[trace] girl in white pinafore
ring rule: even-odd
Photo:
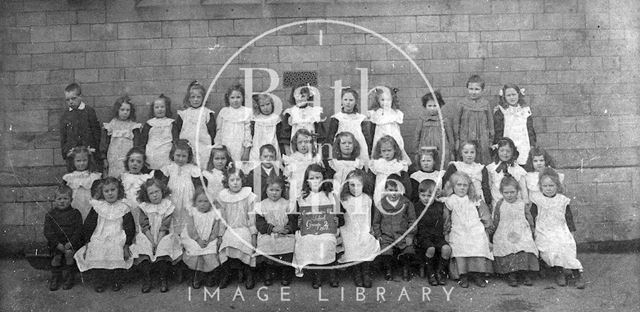
[[[352,133],[348,132],[340,132],[335,137],[332,148],[333,152],[333,158],[327,161],[326,167],[327,167],[334,171],[333,178],[335,181],[334,190],[340,190],[343,184],[346,180],[347,175],[352,171],[356,169],[363,169],[365,162],[364,164],[359,156],[361,152],[364,152]]]
[[[108,172],[108,176],[119,178],[121,173],[125,171],[124,166],[125,156],[130,149],[137,145],[140,134],[141,124],[135,122],[135,109],[128,96],[124,96],[117,99],[113,107],[114,113],[113,119],[108,123],[103,124],[106,134],[108,150],[107,149]]]
[[[169,155],[174,138],[172,133],[173,123],[171,108],[171,99],[161,94],[152,104],[151,117],[144,125],[142,129],[141,140],[140,145],[145,147],[145,153],[147,157],[149,168],[154,170],[159,169],[170,163]]]
[[[407,174],[408,166],[406,162],[401,159],[401,151],[396,141],[390,136],[384,136],[375,146],[369,166],[370,171],[375,175],[375,185],[373,195],[373,203],[378,207],[383,197],[386,181],[391,174],[396,174],[404,179],[401,182],[405,188],[405,190],[410,189],[410,182]],[[382,149],[389,148],[393,149],[393,154],[382,154]]]
[[[364,124],[367,120],[366,116],[358,112],[358,105],[359,95],[354,89],[350,88],[342,89],[341,106],[341,111],[333,115],[330,120],[329,131],[327,140],[331,142],[338,133],[347,132],[351,133],[357,141],[360,147],[360,153],[358,157],[363,164],[369,163],[369,148],[363,130]]]
[[[363,192],[365,173],[361,170],[354,170],[349,173],[346,178],[340,194],[342,207],[345,211],[345,224],[340,230],[341,236],[343,240],[344,249],[344,253],[338,262],[343,263],[355,261],[362,261],[362,263],[354,266],[354,280],[357,287],[371,287],[371,280],[369,272],[370,264],[380,251],[380,242],[372,235],[371,216],[373,204],[371,198]]]
[[[515,178],[518,182],[520,186],[519,198],[525,203],[529,202],[527,188],[525,180],[527,173],[521,166],[517,164],[517,159],[518,151],[511,139],[506,137],[499,140],[497,144],[497,152],[495,158],[495,160],[486,166],[489,177],[489,181],[491,190],[492,202],[491,209],[493,215],[493,208],[502,197],[500,190],[500,184],[503,178],[508,174]]]
[[[532,285],[531,275],[535,271],[539,271],[538,251],[533,238],[534,223],[529,208],[518,196],[521,187],[517,180],[513,177],[508,175],[501,180],[500,189],[503,195],[503,199],[499,200],[494,212],[493,224],[496,229],[493,239],[494,245],[493,252],[495,259],[494,266],[496,273],[503,274],[507,274],[509,286],[518,287],[517,275],[520,275],[524,280],[524,284],[528,286]]]
[[[90,201],[92,208],[84,223],[84,229],[92,234],[87,244],[78,250],[74,257],[81,273],[91,269],[103,269],[98,271],[100,275],[95,290],[103,293],[106,281],[110,278],[113,283],[112,288],[116,292],[122,288],[119,278],[118,269],[128,269],[132,266],[133,262],[129,247],[133,242],[135,234],[135,224],[128,205],[122,200],[124,196],[123,187],[120,181],[113,177],[109,177],[101,181],[96,195],[99,199]]]
[[[80,211],[80,212],[84,221],[86,218],[91,208],[90,200],[91,198],[91,187],[93,183],[101,178],[101,173],[95,172],[96,168],[92,153],[87,147],[75,147],[70,150],[67,160],[74,171],[66,174],[62,177],[63,181],[73,190],[71,206]]]
[[[555,168],[555,163],[549,154],[543,148],[539,147],[535,147],[530,150],[526,166],[525,167],[527,171],[531,171],[526,173],[525,179],[527,190],[530,198],[534,193],[538,194],[542,194],[539,187],[539,176],[542,171],[547,168]],[[559,177],[560,183],[564,183],[564,174],[556,171]]]
[[[125,192],[125,200],[131,209],[136,225],[139,225],[139,210],[138,191],[140,190],[140,186],[147,180],[153,177],[153,170],[152,172],[145,174],[141,172],[145,169],[146,156],[142,147],[133,147],[127,154],[125,164],[125,172],[122,173],[120,178],[123,184]],[[136,229],[139,230],[138,226]]]
[[[213,111],[205,107],[203,102],[206,91],[204,87],[195,80],[187,87],[187,93],[184,100],[185,109],[177,112],[178,116],[175,122],[173,123],[175,132],[179,133],[179,139],[183,139],[187,140],[198,157],[193,157],[194,162],[202,169],[205,170],[209,159],[211,146],[216,135],[216,122]]]
[[[249,154],[249,150],[252,145],[252,141],[250,125],[250,121],[253,115],[252,108],[243,106],[244,102],[244,88],[240,85],[233,85],[225,94],[225,101],[226,107],[223,107],[218,114],[216,122],[217,126],[217,134],[215,140],[216,145],[223,145],[227,147],[233,159],[237,161],[244,161],[248,160]]]
[[[583,268],[577,257],[576,243],[571,231],[575,231],[575,227],[571,223],[571,230],[567,222],[573,223],[572,219],[567,217],[567,210],[569,210],[570,199],[561,193],[562,189],[562,185],[557,174],[553,169],[547,168],[540,175],[539,185],[543,194],[532,194],[531,201],[535,204],[537,209],[535,242],[540,253],[540,257],[549,267],[555,267],[558,271],[557,282],[559,286],[566,286],[566,276],[573,274],[576,279],[576,287],[580,289],[585,287],[584,283],[581,279],[581,273]]]
[[[193,178],[199,178],[201,173],[200,169],[192,162],[193,153],[191,148],[185,140],[178,140],[174,145],[170,156],[172,160],[171,164],[166,166],[161,169],[162,173],[169,178],[167,185],[172,192],[170,197],[176,208],[175,210],[173,223],[174,231],[180,232],[184,224],[184,219],[186,215],[186,208],[191,205],[195,189]]]
[[[281,158],[277,136],[277,131],[278,125],[281,121],[281,117],[275,111],[273,101],[270,96],[264,94],[254,95],[253,104],[253,112],[254,114],[251,119],[252,135],[253,140],[252,142],[249,160],[253,162],[260,161],[260,149],[263,145],[270,144],[276,148],[276,161]]]
[[[307,167],[312,164],[321,162],[320,156],[317,152],[315,145],[315,140],[311,132],[305,129],[300,129],[295,133],[291,142],[291,155],[283,155],[282,161],[283,159],[284,168],[283,173],[289,184],[289,200],[295,200],[300,196],[302,188],[304,174]]]
[[[526,163],[530,148],[536,145],[536,134],[533,127],[532,116],[531,110],[524,100],[524,90],[513,84],[506,84],[500,91],[500,103],[495,110],[494,117],[494,122],[495,136],[494,143],[505,137],[511,138],[520,153],[517,159],[518,164],[523,165]]]
[[[491,205],[492,202],[488,171],[486,167],[476,161],[479,148],[476,141],[460,142],[460,147],[459,156],[463,161],[451,161],[448,166],[446,171],[442,179],[442,185],[445,186],[449,178],[452,174],[458,171],[465,173],[472,179],[472,182],[477,193],[487,205]]]
[[[484,288],[487,284],[481,273],[493,273],[493,255],[490,250],[489,235],[491,231],[491,216],[486,205],[476,194],[475,189],[468,175],[461,172],[456,172],[450,178],[445,188],[445,193],[450,195],[443,200],[446,206],[445,212],[445,224],[444,228],[445,238],[451,247],[453,260],[450,265],[450,271],[452,278],[459,278],[460,287],[468,288],[469,273],[474,278],[477,285]]]
[[[184,251],[182,259],[189,269],[195,271],[192,282],[192,287],[196,289],[200,288],[202,283],[202,279],[206,274],[207,287],[214,287],[214,269],[220,266],[220,262],[218,256],[220,221],[219,211],[213,207],[205,191],[202,187],[198,187],[195,191],[193,204],[186,208],[185,226],[181,230],[180,238]]]
[[[404,116],[403,112],[398,109],[397,90],[386,87],[377,87],[373,89],[373,95],[371,103],[371,109],[368,113],[369,120],[375,125],[375,129],[373,139],[372,146],[375,147],[380,139],[386,135],[393,137],[399,146],[402,156],[402,160],[411,166],[411,160],[405,150],[404,140],[399,125],[403,123]]]

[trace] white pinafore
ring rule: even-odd
[[[355,138],[358,142],[360,146],[360,154],[359,158],[362,162],[366,164],[369,160],[368,150],[368,145],[364,136],[361,125],[363,121],[367,118],[365,115],[357,113],[348,114],[340,112],[332,116],[334,118],[339,121],[338,128],[336,134],[343,132],[349,132],[353,134]],[[331,138],[333,142],[334,138]]]
[[[213,111],[205,107],[196,108],[191,107],[177,112],[183,121],[180,133],[179,138],[188,140],[193,150],[194,156],[194,163],[198,164],[201,169],[206,169],[210,155],[212,140],[207,128],[207,124],[210,120]]]
[[[348,200],[342,201],[342,207],[346,210],[345,219],[345,225],[340,228],[340,234],[342,238],[345,252],[338,261],[342,263],[354,261],[372,261],[380,251],[380,246],[379,242],[371,233],[371,214],[372,200],[368,195],[364,194],[357,197],[349,196]]]
[[[172,128],[174,119],[168,118],[152,118],[146,122],[151,126],[148,135],[148,140],[145,151],[150,169],[160,169],[164,166],[169,164],[171,161],[169,157],[173,139],[172,134]]]
[[[466,196],[463,197],[453,194],[445,199],[446,206],[451,212],[451,231],[449,235],[450,245],[452,249],[452,257],[483,257],[492,260],[494,259],[489,247],[489,240],[486,234],[484,226],[480,218],[478,210],[478,202],[473,202]]]
[[[514,143],[519,153],[519,156],[517,160],[518,164],[523,165],[526,163],[530,149],[530,144],[527,126],[527,119],[531,114],[530,107],[510,106],[505,109],[501,106],[498,106],[504,117],[504,137],[510,138]]]
[[[494,243],[493,250],[494,257],[502,257],[517,253],[521,251],[538,255],[538,251],[535,243],[533,239],[530,226],[525,217],[525,203],[519,199],[514,203],[509,203],[503,200],[500,206],[500,221],[493,238]]]

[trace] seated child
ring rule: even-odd
[[[74,256],[81,273],[94,268],[98,274],[98,282],[95,288],[95,292],[103,292],[108,279],[112,282],[112,291],[119,291],[122,286],[120,279],[120,270],[132,268],[133,259],[129,248],[133,242],[136,230],[134,219],[129,207],[124,201],[124,187],[118,178],[108,177],[102,180],[97,190],[97,199],[90,200],[92,207],[83,225],[84,240],[88,243],[77,251]]]
[[[393,280],[393,268],[392,263],[394,259],[399,261],[403,267],[403,278],[406,282],[410,279],[409,270],[409,265],[413,260],[415,253],[413,240],[415,233],[415,228],[408,232],[407,231],[416,220],[415,210],[412,204],[408,198],[404,196],[404,188],[400,180],[400,176],[393,174],[387,178],[380,203],[374,211],[373,226],[374,235],[380,242],[380,246],[382,251],[381,256],[385,271],[384,275],[386,280]],[[392,248],[386,248],[395,243]],[[403,239],[400,238],[407,233]]]
[[[267,256],[260,257],[265,266],[264,279],[265,286],[271,286],[276,268],[279,268],[282,286],[288,286],[291,282],[293,272],[292,268],[281,262],[286,262],[290,263],[292,260],[295,241],[294,235],[296,228],[297,220],[296,216],[292,214],[288,214],[289,205],[288,200],[282,197],[285,190],[285,182],[279,177],[274,176],[267,179],[265,183],[266,189],[266,198],[256,205],[256,227],[258,231],[257,246],[257,253]]]
[[[418,229],[415,237],[417,250],[420,258],[424,261],[424,266],[421,266],[421,276],[424,276],[425,267],[430,286],[446,285],[446,275],[445,271],[448,266],[451,253],[451,248],[445,240],[443,231],[444,221],[444,204],[434,199],[429,206],[429,201],[431,197],[438,193],[436,182],[430,179],[421,181],[417,189],[419,199],[415,204],[416,216],[420,219],[418,225]],[[424,216],[420,217],[424,210]],[[435,258],[436,254],[438,254],[439,258]]]
[[[63,289],[67,290],[73,288],[74,261],[73,257],[75,250],[81,246],[82,242],[82,217],[80,212],[76,209],[71,207],[72,189],[66,185],[60,185],[55,192],[55,197],[53,201],[53,208],[45,216],[44,229],[44,233],[53,256],[51,263],[52,271],[52,275],[49,281],[49,288],[52,292],[58,290],[61,278],[64,278]]]

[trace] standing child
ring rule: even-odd
[[[487,205],[491,205],[492,201],[492,195],[489,178],[489,174],[486,167],[476,161],[478,148],[477,142],[473,141],[466,141],[461,144],[459,152],[462,161],[451,161],[442,179],[442,184],[444,187],[452,174],[459,171],[468,175],[472,180],[475,190]]]
[[[346,178],[340,194],[341,204],[344,211],[345,225],[341,227],[340,231],[345,251],[339,261],[340,263],[355,262],[361,262],[352,266],[354,280],[356,287],[372,288],[372,283],[370,272],[370,267],[371,263],[380,251],[380,243],[372,234],[372,214],[373,204],[370,196],[363,192],[365,185],[369,186],[371,184],[365,183],[366,177],[365,172],[359,169],[355,169],[348,174]]]
[[[128,205],[123,201],[124,195],[124,187],[120,181],[112,177],[108,177],[101,181],[98,191],[98,198],[91,200],[92,208],[84,223],[83,232],[87,244],[77,251],[74,256],[81,273],[91,269],[96,269],[98,283],[95,287],[95,292],[104,292],[106,283],[110,280],[112,284],[112,291],[119,291],[121,287],[121,270],[130,268],[134,262],[129,248],[133,242],[136,230],[134,220]]]
[[[516,163],[525,166],[530,148],[536,146],[536,134],[533,127],[532,114],[524,99],[524,90],[513,84],[506,84],[500,91],[500,104],[495,111],[494,116],[494,125],[495,133],[494,144],[504,137],[507,137],[513,140],[517,149],[520,153]]]
[[[351,133],[360,148],[360,154],[355,156],[364,164],[368,163],[370,149],[364,134],[369,133],[366,121],[367,117],[359,112],[358,104],[359,98],[357,91],[351,88],[342,89],[341,106],[341,111],[333,115],[330,120],[327,141],[331,141],[338,138],[336,134],[343,133]]]
[[[539,174],[547,168],[555,168],[555,164],[554,161],[548,153],[543,148],[539,147],[534,147],[530,150],[529,155],[525,169],[528,171],[525,177],[525,180],[529,197],[534,193],[540,194],[540,190],[538,186],[539,178]],[[563,183],[564,178],[564,174],[557,172],[560,182]]]
[[[221,265],[218,258],[218,249],[221,241],[219,236],[220,220],[219,212],[213,207],[205,191],[201,186],[195,189],[193,199],[193,206],[189,205],[186,210],[187,211],[185,225],[182,229],[180,236],[184,252],[182,259],[189,269],[194,271],[192,286],[195,289],[199,289],[202,285],[203,279],[206,275],[206,287],[213,287],[215,283],[213,270]]]
[[[282,151],[290,154],[296,152],[288,149],[293,143],[295,134],[300,130],[303,129],[315,135],[319,134],[320,126],[319,124],[322,120],[321,115],[324,109],[320,106],[313,106],[314,102],[314,97],[311,86],[299,86],[292,88],[289,103],[294,106],[287,109],[283,112],[283,119],[284,123],[278,136],[279,140],[283,146]]]
[[[138,145],[141,125],[140,123],[136,123],[135,107],[131,102],[129,96],[122,96],[116,100],[113,106],[113,118],[109,123],[105,123],[104,127],[106,131],[106,146],[108,146],[107,154],[108,176],[119,178],[124,169],[125,155],[132,147]]]
[[[321,266],[334,264],[336,260],[337,246],[337,233],[326,232],[316,234],[308,233],[302,234],[302,223],[303,217],[299,215],[298,222],[299,231],[296,231],[293,264],[298,270],[298,274],[302,277],[302,268],[308,265],[313,264]],[[344,217],[338,210],[339,201],[332,192],[333,184],[325,181],[327,177],[325,168],[318,164],[310,164],[305,171],[301,196],[297,200],[297,212],[302,213],[301,207],[311,207],[311,214],[322,213],[319,209],[322,206],[332,206],[331,212],[338,214],[333,216],[335,225],[338,227],[344,226]],[[312,269],[312,288],[317,289],[321,287],[322,283],[320,273],[320,269]],[[330,282],[330,287],[339,287],[339,282],[337,278],[335,269],[328,269]]]
[[[424,270],[425,268],[430,286],[446,285],[446,272],[451,254],[451,248],[447,243],[444,236],[444,217],[445,211],[444,204],[435,200],[439,192],[437,188],[437,183],[433,180],[427,179],[420,182],[418,189],[418,200],[414,203],[416,215],[419,219],[416,237],[416,246],[418,253],[424,264],[421,268],[420,275],[424,277]],[[429,201],[433,195],[434,201],[429,205]]]
[[[262,255],[267,255],[270,257],[261,257],[265,266],[264,279],[265,286],[270,286],[273,282],[273,278],[277,267],[280,272],[281,283],[284,287],[289,285],[293,276],[293,269],[271,259],[275,259],[285,262],[291,263],[293,258],[293,254],[295,242],[295,238],[294,234],[296,229],[297,220],[295,214],[288,214],[289,210],[289,205],[288,200],[282,197],[285,189],[285,183],[280,177],[274,176],[269,176],[265,182],[266,186],[266,193],[267,197],[258,204],[256,208],[256,227],[258,231],[257,244],[257,252]]]
[[[207,166],[207,170],[201,172],[206,182],[206,186],[207,193],[215,199],[216,199],[220,191],[224,189],[223,183],[222,182],[224,178],[224,172],[235,165],[226,146],[222,145],[217,145],[212,147],[208,165]]]
[[[498,141],[497,146],[497,151],[494,162],[486,166],[487,171],[489,175],[489,180],[491,188],[492,201],[492,209],[502,197],[500,190],[500,184],[503,178],[507,175],[509,175],[516,179],[520,185],[519,198],[525,202],[529,202],[525,179],[526,171],[517,164],[518,152],[512,140],[505,137]]]
[[[86,104],[82,101],[81,88],[79,84],[75,83],[71,83],[64,89],[65,100],[69,107],[65,110],[60,119],[60,128],[61,150],[63,159],[67,160],[69,153],[73,147],[84,146],[94,150],[100,150],[101,132],[101,126],[94,109]],[[98,159],[100,155],[96,154],[96,166],[100,171],[103,167],[102,159]],[[72,168],[68,167],[68,171],[71,172]]]
[[[392,174],[396,174],[400,177],[400,181],[403,185],[405,190],[409,195],[411,192],[411,183],[407,173],[408,165],[402,158],[402,153],[398,144],[394,138],[388,135],[380,138],[380,139],[376,145],[372,156],[373,160],[370,163],[369,168],[372,174],[375,175],[375,186],[373,196],[374,205],[378,206],[383,196],[386,181],[388,176]]]
[[[136,235],[135,242],[130,249],[135,262],[141,269],[143,273],[142,293],[148,293],[151,289],[151,270],[159,271],[160,279],[160,292],[168,292],[167,274],[171,262],[177,261],[182,253],[182,249],[177,236],[171,228],[172,217],[175,207],[169,199],[170,191],[162,180],[155,178],[150,178],[141,186],[138,196],[140,212],[139,226],[140,232]]]
[[[385,136],[391,136],[397,143],[399,147],[400,159],[410,165],[411,161],[406,152],[404,142],[399,125],[403,123],[404,116],[403,112],[399,110],[399,107],[397,95],[398,89],[386,87],[376,87],[371,92],[373,93],[371,110],[368,112],[369,118],[372,123],[372,132],[374,133],[372,146],[376,147],[380,139]]]
[[[422,98],[422,104],[425,110],[420,117],[420,121],[415,133],[415,142],[414,147],[415,151],[419,151],[424,147],[435,148],[438,153],[444,160],[445,167],[454,157],[452,151],[455,150],[454,143],[453,129],[452,126],[447,118],[441,118],[439,112],[439,107],[446,105],[441,95],[437,90],[433,93],[427,93]],[[440,167],[439,161],[435,167]],[[442,130],[444,127],[444,134]]]
[[[91,208],[91,206],[89,202],[91,198],[91,187],[95,181],[101,179],[101,173],[97,172],[97,168],[93,158],[93,152],[87,147],[78,146],[71,149],[67,158],[68,163],[69,161],[68,167],[73,168],[73,172],[65,174],[62,178],[64,181],[73,191],[71,206],[79,211],[82,216],[82,221],[86,218]]]
[[[261,201],[267,198],[267,186],[268,188],[267,180],[270,178],[277,178],[284,179],[281,169],[276,160],[277,151],[275,145],[267,144],[260,147],[260,165],[248,173],[244,186],[250,187],[254,193],[258,196],[257,200]],[[283,185],[283,191],[285,190]]]
[[[194,158],[197,165],[202,169],[206,169],[209,159],[211,146],[216,135],[216,121],[214,117],[214,112],[204,106],[204,98],[206,91],[204,87],[197,81],[193,81],[187,88],[187,92],[183,102],[185,109],[178,112],[177,118],[173,124],[173,136],[178,138],[187,140],[195,148],[194,152],[199,156]]]
[[[162,168],[162,172],[168,179],[168,186],[172,193],[171,200],[175,206],[173,218],[173,227],[176,232],[182,230],[184,223],[184,219],[187,213],[186,208],[190,206],[193,198],[195,187],[201,184],[200,179],[200,170],[196,165],[192,163],[193,159],[193,152],[191,147],[186,140],[178,140],[174,143],[169,155],[172,162],[168,165]]]
[[[253,96],[253,115],[251,121],[251,135],[253,139],[249,160],[252,161],[259,161],[261,157],[261,147],[267,144],[272,145],[275,149],[275,159],[280,159],[280,150],[279,150],[277,134],[281,127],[281,119],[279,115],[275,113],[275,109],[273,99],[269,96],[265,94],[259,94]]]
[[[232,159],[240,161],[245,161],[249,160],[249,153],[252,145],[252,141],[250,123],[253,114],[252,108],[243,106],[245,98],[245,93],[244,88],[239,83],[229,88],[225,94],[225,101],[226,107],[222,108],[217,117],[217,135],[215,138],[216,145],[224,145],[229,149]]]
[[[500,184],[500,191],[504,199],[499,200],[495,208],[493,221],[493,225],[496,230],[493,239],[494,245],[493,252],[495,259],[495,266],[496,273],[508,275],[508,281],[510,287],[518,287],[517,274],[524,279],[524,285],[532,286],[531,276],[534,271],[539,271],[538,252],[536,245],[533,239],[534,227],[533,219],[530,212],[529,206],[519,198],[518,193],[521,189],[520,185],[514,177],[507,175],[502,180]]]
[[[439,163],[439,155],[437,150],[433,147],[423,147],[418,150],[418,153],[416,159],[416,164],[418,167],[418,171],[413,172],[410,176],[412,189],[413,193],[410,195],[410,199],[414,202],[418,201],[418,187],[421,182],[428,179],[435,181],[441,181],[445,171],[435,169]],[[439,190],[442,187],[438,187]]]
[[[546,168],[540,173],[539,186],[541,194],[533,193],[531,199],[534,204],[531,210],[536,223],[535,234],[535,242],[540,253],[540,257],[548,266],[553,267],[558,271],[556,281],[559,286],[566,286],[566,277],[572,275],[572,270],[575,278],[575,284],[578,289],[583,289],[585,284],[581,277],[583,268],[577,257],[576,243],[572,234],[576,230],[569,205],[570,199],[562,194],[563,188],[558,175],[552,168]]]
[[[493,273],[493,256],[491,252],[489,239],[492,229],[491,215],[487,206],[477,194],[470,177],[463,172],[456,172],[450,178],[445,187],[445,194],[449,196],[444,199],[446,207],[445,212],[445,224],[444,229],[445,239],[451,247],[454,260],[450,265],[451,278],[459,278],[459,283],[462,288],[468,288],[469,274],[479,287],[486,287],[487,282],[481,273]]]
[[[257,244],[257,231],[255,221],[255,216],[254,207],[256,196],[249,187],[243,187],[244,175],[240,169],[234,167],[226,170],[223,182],[225,189],[220,192],[217,199],[220,205],[220,212],[221,216],[224,221],[221,226],[219,237],[221,237],[222,241],[219,247],[219,258],[222,265],[222,275],[220,284],[220,288],[225,288],[228,284],[230,280],[230,270],[233,263],[239,264],[241,269],[244,273],[246,289],[252,289],[255,284],[253,273],[253,269],[256,265],[256,259],[254,255],[255,248]],[[232,259],[236,261],[226,261]]]
[[[173,141],[178,138],[175,138],[172,131],[174,119],[172,120],[171,99],[162,94],[158,98],[153,101],[150,113],[150,118],[144,125],[142,129],[141,136],[140,145],[145,148],[145,153],[148,158],[149,168],[155,170],[160,169],[170,163],[169,156]]]
[[[415,254],[414,239],[416,228],[409,229],[416,220],[415,210],[413,205],[409,199],[404,196],[405,192],[402,184],[397,181],[401,178],[397,175],[393,174],[388,177],[384,183],[385,189],[384,195],[380,203],[374,211],[373,226],[373,232],[375,237],[380,241],[381,253],[381,259],[385,269],[384,276],[387,281],[393,280],[393,264],[394,260],[399,261],[403,269],[403,279],[406,281],[410,280],[410,264],[414,259]]]
[[[488,164],[491,160],[490,147],[494,134],[494,126],[492,110],[487,99],[481,97],[485,86],[484,80],[479,75],[472,75],[467,82],[467,87],[468,97],[461,101],[458,106],[454,116],[453,129],[455,140],[455,146],[461,149],[460,144],[467,141],[473,140],[477,142],[479,147],[478,151],[478,161],[482,164]]]
[[[300,196],[303,184],[303,179],[305,171],[309,165],[321,162],[319,154],[317,154],[315,138],[312,133],[305,129],[299,129],[294,135],[291,141],[291,155],[283,155],[284,170],[284,174],[287,179],[289,186],[289,199],[295,200]]]
[[[336,189],[340,189],[346,180],[346,177],[348,173],[356,169],[363,169],[364,164],[359,156],[363,151],[360,143],[351,132],[340,132],[335,137],[332,148],[333,158],[327,161],[327,165],[324,166],[334,172],[328,174],[336,181],[337,185]]]
[[[153,177],[153,172],[149,173],[146,167],[146,155],[142,147],[134,147],[128,151],[125,160],[125,169],[126,171],[121,174],[121,179],[125,192],[125,200],[130,208],[136,224],[139,225],[139,218],[140,214],[138,197],[138,193],[142,184],[149,178]]]
[[[53,208],[45,215],[44,230],[44,234],[53,257],[51,263],[51,267],[52,275],[49,281],[49,287],[50,291],[54,291],[58,290],[61,279],[63,280],[63,289],[67,290],[73,288],[73,283],[75,267],[73,258],[75,251],[82,245],[82,217],[79,211],[71,206],[72,190],[69,186],[61,185],[56,189],[53,204]]]

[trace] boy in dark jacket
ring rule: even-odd
[[[82,246],[82,217],[79,211],[71,207],[72,189],[66,185],[61,185],[56,190],[53,204],[54,208],[49,211],[45,216],[44,229],[44,233],[53,256],[51,264],[52,268],[52,274],[49,284],[49,290],[54,291],[59,288],[61,279],[64,279],[63,285],[63,289],[67,290],[73,287],[74,254],[77,249]]]
[[[416,248],[422,263],[420,270],[420,275],[424,277],[425,269],[430,285],[434,286],[439,285],[445,285],[446,281],[445,274],[445,270],[448,266],[449,259],[451,254],[451,249],[445,240],[443,231],[444,219],[444,204],[435,200],[432,204],[427,207],[429,200],[435,191],[436,187],[436,182],[432,180],[428,179],[421,182],[418,187],[418,194],[419,200],[414,204],[416,216],[420,216],[425,209],[426,211],[418,223],[416,238]],[[439,254],[439,258],[434,257]],[[433,267],[438,267],[435,271]]]

